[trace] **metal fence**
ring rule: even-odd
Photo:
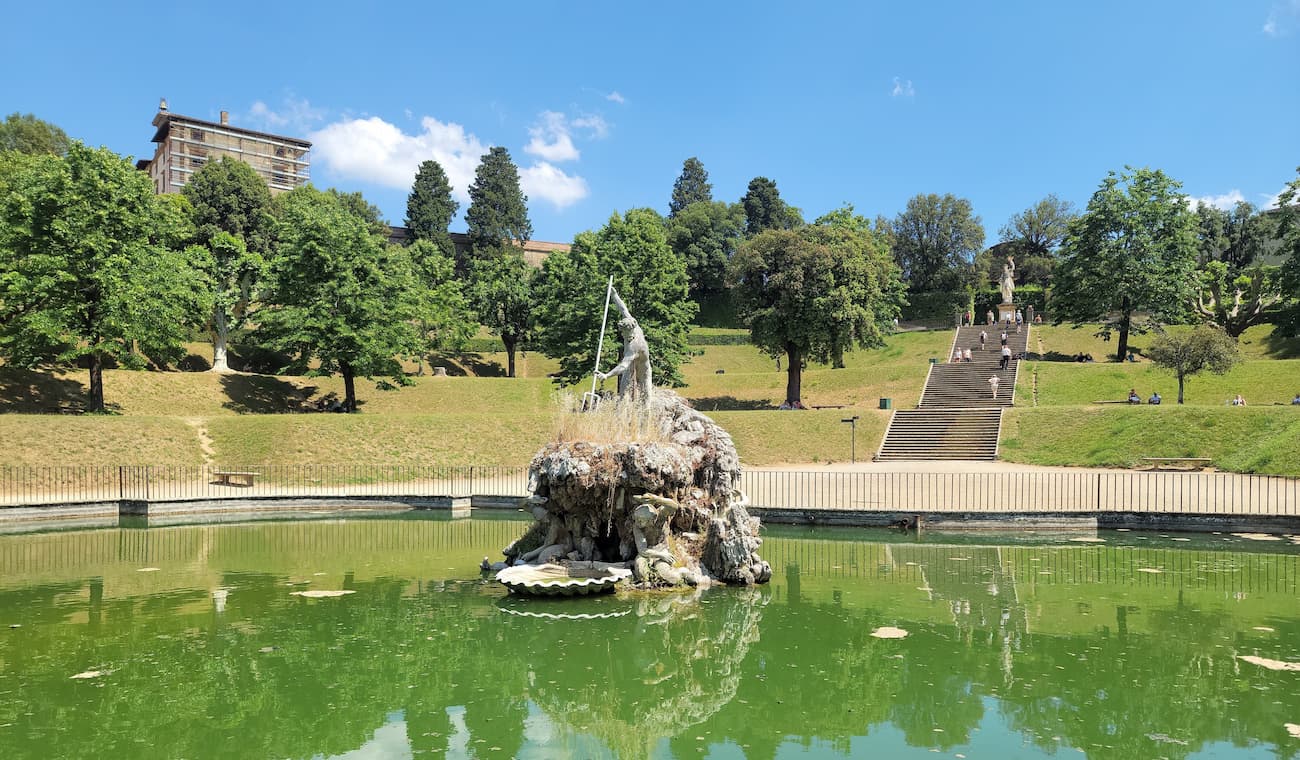
[[[1093,512],[1116,511],[1300,516],[1300,480],[1281,477],[1215,473],[1050,471],[983,473],[859,472],[818,472],[752,469],[744,472],[741,485],[753,506],[790,509],[925,512]],[[130,500],[157,502],[238,498],[299,497],[303,498],[526,496],[527,466],[284,465],[231,466],[0,467],[0,507]]]

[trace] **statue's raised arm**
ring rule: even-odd
[[[618,307],[623,315],[618,324],[619,330],[624,340],[622,355],[619,363],[606,372],[598,372],[597,377],[601,379],[618,376],[618,392],[621,397],[632,397],[648,402],[652,385],[652,377],[648,346],[643,331],[616,290],[612,294],[612,299]]]

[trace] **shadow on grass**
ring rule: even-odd
[[[427,375],[432,374],[432,367],[441,366],[445,368],[447,375],[461,377],[469,376],[476,377],[506,377],[506,368],[499,362],[492,360],[485,360],[481,353],[434,353],[428,357],[429,368],[425,370]]]
[[[0,413],[49,414],[81,414],[85,408],[87,391],[80,381],[68,378],[57,377],[47,370],[32,370],[14,367],[0,367]]]
[[[697,397],[687,398],[693,407],[702,412],[717,411],[739,411],[772,410],[778,408],[766,400],[739,399],[732,396],[713,396],[709,397]]]
[[[312,402],[312,397],[318,390],[316,386],[299,387],[292,383],[275,377],[262,375],[230,375],[221,375],[221,385],[230,400],[224,403],[223,407],[239,413],[265,414],[314,412],[328,410],[332,399],[328,396]]]
[[[1300,358],[1300,337],[1282,337],[1276,329],[1263,340],[1268,355],[1275,359],[1287,359]]]

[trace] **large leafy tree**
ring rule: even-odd
[[[708,174],[699,158],[691,157],[684,161],[682,172],[675,182],[669,206],[669,219],[674,218],[685,209],[695,203],[712,201],[712,186],[708,180]]]
[[[406,253],[416,274],[419,286],[414,296],[418,301],[417,325],[422,343],[418,360],[418,375],[423,373],[423,354],[432,351],[461,348],[478,328],[462,281],[456,277],[454,259],[428,240],[416,240],[407,247]]]
[[[191,204],[196,243],[203,251],[202,264],[213,306],[208,328],[213,345],[212,371],[228,371],[228,343],[230,331],[239,327],[247,317],[255,290],[263,274],[271,240],[273,221],[270,215],[271,195],[265,182],[247,163],[228,157],[209,162],[192,176],[182,192]]]
[[[976,254],[983,248],[984,232],[980,217],[974,215],[970,201],[948,194],[919,194],[909,200],[904,211],[899,213],[890,226],[893,251],[911,293],[927,292],[956,291],[970,283]]]
[[[27,161],[9,177],[9,192],[0,202],[0,354],[14,364],[29,366],[46,361],[88,363],[90,379],[87,409],[96,413],[105,410],[103,370],[109,360],[129,365],[141,363],[136,348],[148,356],[174,355],[189,328],[208,307],[200,277],[181,245],[192,233],[184,199],[156,197],[148,177],[108,149],[92,149],[75,142],[68,146],[65,158],[47,156]]]
[[[1121,361],[1127,356],[1129,334],[1146,328],[1133,322],[1135,313],[1144,313],[1155,323],[1181,318],[1195,284],[1196,244],[1196,219],[1179,192],[1180,185],[1159,170],[1126,168],[1123,173],[1110,172],[1090,200],[1084,213],[1070,225],[1054,277],[1053,310],[1056,322],[1103,322],[1101,334],[1108,339],[1112,331],[1118,331],[1116,357]]]
[[[1201,325],[1189,332],[1173,334],[1163,333],[1155,338],[1147,354],[1153,363],[1174,373],[1178,383],[1177,403],[1184,404],[1184,388],[1186,379],[1207,370],[1220,375],[1227,373],[1237,361],[1238,351],[1236,340],[1220,328],[1208,325]]]
[[[1067,234],[1069,224],[1077,215],[1072,203],[1062,200],[1053,194],[1049,194],[1032,206],[1013,215],[999,231],[999,244],[987,252],[978,268],[990,281],[999,281],[1006,256],[1014,255],[1016,263],[1016,279],[1019,284],[1036,284],[1046,287],[1049,283],[1057,250]]]
[[[741,314],[749,328],[752,342],[771,357],[787,357],[786,404],[800,404],[802,369],[805,361],[833,361],[854,345],[879,346],[903,303],[903,289],[898,269],[880,238],[874,233],[849,224],[816,224],[793,231],[769,230],[743,242],[733,259],[730,274]]]
[[[0,151],[14,151],[31,155],[65,155],[71,143],[66,133],[59,127],[29,114],[11,113],[0,125]]]
[[[1199,276],[1190,306],[1202,322],[1220,327],[1232,338],[1240,336],[1248,327],[1268,321],[1272,315],[1272,309],[1284,302],[1285,298],[1276,267],[1255,263],[1270,233],[1270,224],[1250,203],[1240,202],[1228,211],[1201,203],[1196,210]]]
[[[426,346],[419,328],[428,315],[424,289],[406,248],[388,245],[372,228],[372,221],[354,210],[346,195],[323,192],[309,186],[282,195],[276,200],[277,222],[275,255],[271,265],[270,285],[258,314],[259,328],[267,337],[269,344],[293,356],[303,368],[314,358],[318,363],[310,374],[341,374],[345,387],[344,411],[356,411],[355,377],[384,377],[405,382],[398,356],[414,356]]]
[[[656,383],[676,386],[683,384],[680,366],[687,358],[687,332],[698,307],[688,298],[689,286],[685,261],[667,245],[662,217],[651,209],[642,208],[615,215],[599,231],[579,233],[569,252],[557,252],[547,257],[535,289],[538,331],[537,342],[543,353],[560,361],[559,381],[573,383],[591,375],[602,318],[607,277],[613,276],[614,284],[646,334]],[[619,358],[619,340],[612,324],[607,332],[600,366],[607,368]]]
[[[700,201],[685,207],[667,221],[667,236],[670,247],[685,260],[687,266],[691,296],[697,302],[722,293],[725,286],[726,267],[741,238],[745,220],[743,209],[739,205],[722,202]]]
[[[1289,299],[1279,308],[1275,319],[1277,331],[1285,336],[1300,336],[1300,204],[1300,175],[1291,181],[1280,195],[1276,236],[1282,241],[1280,253],[1286,257],[1280,267],[1279,275],[1280,289]]]
[[[413,239],[430,241],[450,257],[455,254],[448,228],[460,205],[452,196],[452,189],[445,171],[437,161],[427,160],[420,164],[407,202],[405,223]]]
[[[531,239],[532,228],[527,209],[527,198],[522,192],[517,168],[506,149],[497,145],[483,156],[475,174],[475,178],[468,191],[470,203],[465,215],[471,247],[474,256],[487,256],[507,245],[519,245]]]
[[[516,353],[522,343],[528,340],[535,324],[533,286],[537,271],[527,263],[517,249],[500,249],[498,254],[477,259],[472,270],[470,292],[473,308],[477,312],[479,321],[502,340],[507,354],[507,376],[516,377]]]
[[[792,229],[803,223],[798,209],[787,204],[781,197],[775,181],[761,176],[751,180],[741,201],[746,217],[746,234],[752,236],[769,229]]]

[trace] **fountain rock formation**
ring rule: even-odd
[[[604,402],[629,414],[642,415],[644,424],[657,429],[653,440],[609,443],[566,441],[549,444],[532,459],[529,475],[529,496],[524,502],[537,520],[523,536],[504,550],[508,565],[559,562],[586,569],[613,566],[631,568],[635,582],[642,587],[697,585],[718,581],[735,584],[765,583],[771,576],[770,566],[757,555],[759,522],[749,514],[739,484],[741,468],[735,446],[727,432],[671,391],[656,388],[643,395]]]

